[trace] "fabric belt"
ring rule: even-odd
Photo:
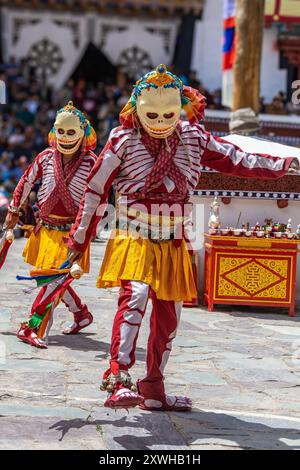
[[[47,223],[43,221],[41,221],[41,224],[46,228],[50,230],[53,230],[67,232],[71,230],[72,224],[55,225]]]
[[[116,226],[117,229],[125,234],[129,236],[132,235],[137,238],[141,237],[142,238],[146,238],[150,240],[150,241],[154,243],[158,243],[167,242],[175,239],[175,233],[171,231],[168,235],[163,236],[161,232],[159,231],[154,233],[154,232],[149,229],[143,228],[138,226],[134,228],[129,226],[132,224],[120,224],[120,221],[117,221]]]

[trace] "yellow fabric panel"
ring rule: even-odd
[[[148,239],[123,236],[119,231],[113,234],[108,242],[104,258],[97,281],[97,288],[121,286],[121,280],[132,280],[141,281],[149,284],[161,300],[169,300],[180,301],[185,300],[189,301],[198,296],[192,270],[191,258],[188,252],[185,241],[177,249],[172,241],[168,241],[159,243],[155,243]]]
[[[47,229],[48,228],[42,226],[36,235],[32,232],[25,247],[23,254],[25,262],[26,262],[39,269],[44,269],[59,268],[66,259],[68,250],[62,238],[68,238],[68,232],[64,232],[60,231]],[[90,247],[88,247],[84,255],[79,264],[80,264],[85,273],[89,272],[90,264]]]

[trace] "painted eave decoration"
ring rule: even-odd
[[[36,9],[44,9],[66,11],[74,10],[79,11],[96,11],[104,13],[112,13],[127,14],[149,12],[155,14],[163,12],[167,14],[190,13],[197,15],[201,13],[204,4],[204,0],[191,0],[187,1],[181,0],[99,0],[84,0],[62,1],[58,2],[54,0],[16,0],[14,6],[16,7]],[[12,6],[11,0],[2,0],[1,4],[4,6]]]
[[[261,181],[254,179],[239,178],[220,174],[203,166],[201,177],[198,185],[196,189],[193,193],[194,196],[207,197],[236,198],[259,199],[275,200],[300,201],[300,176],[286,176],[278,180],[273,180]]]
[[[291,22],[295,23],[300,22],[300,0],[266,0],[265,11],[266,22]]]

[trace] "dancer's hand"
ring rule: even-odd
[[[70,273],[72,277],[76,279],[80,279],[84,272],[83,271],[82,267],[77,262],[74,262],[70,270]]]
[[[10,212],[8,212],[5,220],[4,225],[5,230],[9,230],[10,228],[12,231],[18,222],[19,218],[19,214]]]
[[[300,161],[298,159],[294,159],[291,163],[290,168],[289,166],[288,173],[291,174],[295,174],[293,175],[299,174],[300,170]]]
[[[82,258],[83,254],[82,252],[72,249],[69,248],[68,251],[68,259],[71,265],[76,261],[80,260]]]

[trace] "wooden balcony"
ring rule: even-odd
[[[14,0],[14,3],[9,0],[0,0],[0,6],[10,6],[32,9],[46,9],[66,11],[96,11],[105,13],[124,14],[141,14],[146,13],[154,15],[174,15],[191,13],[198,16],[201,12],[205,0],[116,0],[112,1],[108,0]]]

